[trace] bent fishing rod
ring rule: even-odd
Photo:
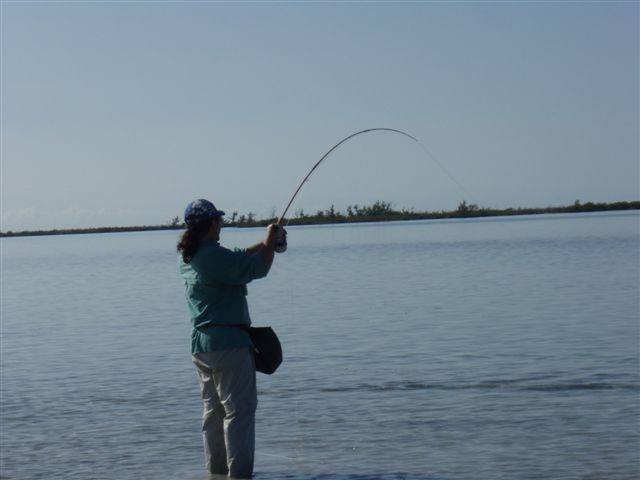
[[[304,184],[308,181],[309,178],[316,169],[323,161],[327,157],[335,150],[344,143],[356,136],[367,133],[377,131],[385,131],[397,133],[409,138],[418,143],[420,142],[411,135],[405,132],[396,129],[388,128],[370,128],[352,134],[343,139],[335,145],[320,158],[303,179],[295,191],[284,210],[276,223],[281,225],[284,218],[291,205]]]

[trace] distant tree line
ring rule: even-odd
[[[412,208],[395,210],[389,202],[377,201],[372,205],[368,206],[353,205],[347,207],[344,213],[335,209],[333,205],[328,209],[317,211],[313,214],[307,214],[301,209],[295,212],[295,216],[286,219],[289,225],[302,225],[388,221],[484,217],[563,213],[575,213],[640,209],[640,201],[605,203],[598,203],[588,202],[583,204],[578,199],[572,205],[538,208],[522,208],[522,207],[502,209],[482,208],[475,204],[470,204],[463,200],[459,204],[457,209],[452,211],[416,211]],[[230,226],[245,227],[264,226],[277,221],[276,217],[265,219],[256,220],[254,214],[239,217],[234,213],[226,224]]]
[[[15,231],[0,232],[0,237],[36,236],[53,235],[81,234],[96,233],[117,233],[126,232],[147,231],[170,230],[183,229],[185,225],[181,224],[172,225],[168,224],[166,225],[150,225],[134,226],[112,227],[79,228],[65,229],[38,230],[28,231]]]
[[[602,211],[640,210],[640,201],[605,203],[581,202],[577,199],[572,205],[538,208],[524,208],[520,207],[503,209],[482,208],[475,204],[470,204],[463,200],[454,211],[423,211],[417,212],[412,209],[395,210],[389,202],[377,201],[371,206],[349,205],[344,213],[338,210],[332,205],[329,209],[317,211],[313,214],[307,214],[301,209],[296,212],[294,216],[286,219],[289,225],[304,225],[388,221],[487,217],[544,214],[597,212]],[[50,235],[100,233],[164,230],[176,230],[186,228],[180,217],[175,217],[164,225],[70,229],[63,229],[11,232],[0,232],[0,237]],[[224,227],[250,227],[265,226],[278,220],[274,212],[268,219],[257,219],[255,213],[241,214],[233,212],[231,216],[225,219]]]

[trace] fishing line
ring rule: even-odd
[[[418,143],[428,157],[448,176],[450,180],[454,183],[463,191],[467,194],[473,196],[471,192],[458,181],[456,179],[448,170],[443,163],[438,160],[422,143],[418,141]]]
[[[382,127],[371,128],[356,132],[344,138],[328,150],[313,166],[300,183],[277,221],[278,224],[282,224],[284,218],[294,200],[304,185],[309,179],[312,174],[325,159],[334,151],[343,144],[353,138],[359,135],[371,132],[385,131],[400,134],[414,141],[419,144],[427,156],[461,189],[467,193],[469,193],[467,189],[461,185],[436,157],[415,137],[407,133],[397,129]]]

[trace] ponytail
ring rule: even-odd
[[[188,225],[187,228],[182,235],[177,245],[177,251],[181,252],[183,261],[186,263],[190,263],[198,248],[202,240],[207,234],[212,224],[212,219],[209,219],[192,225]]]

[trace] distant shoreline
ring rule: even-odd
[[[520,208],[497,209],[482,208],[462,201],[456,210],[435,212],[406,210],[395,211],[389,203],[379,201],[371,206],[349,206],[345,215],[333,207],[309,216],[300,210],[296,217],[287,218],[288,225],[313,225],[391,221],[432,220],[445,219],[513,216],[547,214],[600,212],[611,211],[640,210],[640,201],[625,201],[609,203],[581,203],[577,200],[573,205],[555,207],[535,208]],[[171,230],[181,230],[186,227],[175,218],[170,224],[136,226],[83,228],[0,232],[0,238],[32,236],[44,236],[101,233],[114,233]],[[276,222],[277,218],[255,220],[252,214],[239,216],[235,212],[231,219],[225,222],[225,227],[252,227],[265,226]]]

